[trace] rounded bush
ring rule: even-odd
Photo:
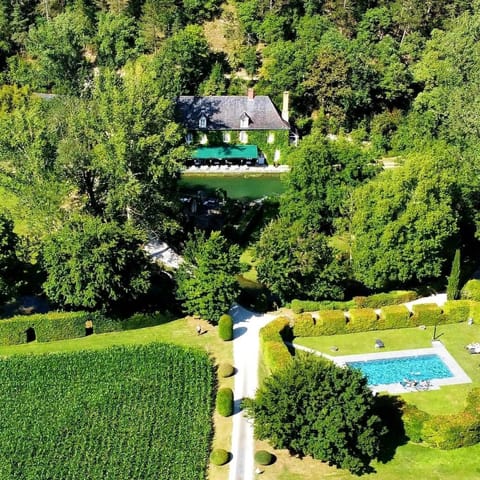
[[[218,333],[221,340],[227,341],[231,341],[233,338],[233,318],[229,315],[225,314],[220,317],[218,325]]]
[[[260,450],[255,453],[255,462],[260,465],[265,466],[271,465],[273,463],[274,459],[274,455],[267,451],[263,450]]]
[[[229,462],[230,458],[230,456],[229,452],[223,449],[215,449],[211,452],[210,457],[210,459],[211,463],[215,465],[220,466],[224,465]]]
[[[218,370],[218,375],[222,378],[226,378],[231,376],[235,373],[235,369],[232,364],[227,363],[223,363],[219,365]]]
[[[479,280],[474,279],[470,280],[466,283],[461,291],[461,298],[469,300],[480,301],[480,280]]]
[[[216,401],[216,408],[219,414],[225,417],[231,416],[233,413],[233,393],[232,389],[228,388],[222,388],[218,390]]]

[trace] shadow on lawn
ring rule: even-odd
[[[404,401],[398,397],[387,395],[379,395],[376,399],[376,405],[375,407],[377,415],[381,418],[383,424],[387,430],[381,439],[380,452],[378,459],[381,463],[386,463],[392,460],[398,447],[407,443],[408,439],[405,433],[402,418],[402,408],[404,405]]]

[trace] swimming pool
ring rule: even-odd
[[[419,382],[437,379],[452,378],[454,375],[439,355],[435,354],[387,358],[373,360],[346,362],[348,366],[361,370],[366,377],[370,386],[383,385],[404,382],[405,380]]]

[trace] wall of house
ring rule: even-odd
[[[215,146],[229,144],[240,144],[244,143],[251,145],[256,145],[261,153],[263,153],[268,163],[273,165],[275,157],[275,151],[278,150],[280,155],[278,159],[280,163],[285,163],[286,152],[289,146],[289,130],[277,130],[273,131],[261,130],[251,130],[245,129],[248,139],[246,142],[242,142],[240,139],[241,132],[236,130],[228,131],[202,132],[198,131],[193,133],[192,145],[204,145]],[[224,133],[230,133],[230,141],[225,143],[224,139]],[[269,136],[273,134],[274,138],[273,142],[269,143]]]

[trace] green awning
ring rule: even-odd
[[[193,152],[192,157],[194,159],[258,159],[258,150],[256,145],[226,145],[224,146],[212,147],[199,147]]]

